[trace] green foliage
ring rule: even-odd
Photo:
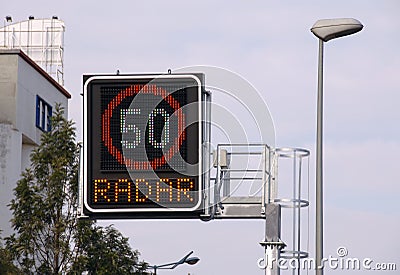
[[[42,134],[41,143],[31,154],[31,167],[24,172],[14,191],[15,197],[10,204],[13,215],[12,223],[15,233],[6,239],[6,247],[19,268],[25,274],[79,274],[83,271],[87,271],[91,274],[135,274],[137,264],[140,270],[137,251],[132,252],[127,240],[115,229],[111,227],[102,228],[97,226],[91,221],[84,221],[78,220],[78,189],[79,147],[75,141],[75,130],[72,122],[67,120],[64,116],[64,109],[57,104],[52,120],[52,130]]]
[[[145,271],[148,265],[142,262],[139,263],[139,251],[132,251],[128,243],[128,239],[122,236],[122,234],[110,225],[105,228],[93,225],[92,227],[82,226],[82,230],[78,230],[80,234],[77,239],[82,244],[80,247],[85,252],[76,262],[76,263],[72,271],[80,274],[81,271],[88,270],[90,274],[122,274],[146,274]]]
[[[5,275],[17,275],[22,274],[19,270],[13,263],[12,257],[8,250],[4,248],[2,243],[0,243],[0,274]],[[1,237],[0,240],[1,241],[2,241]],[[0,232],[1,234],[1,229]]]
[[[10,254],[7,250],[1,247],[0,250],[0,274],[7,275],[13,275],[22,274],[14,264],[13,264],[11,255]]]

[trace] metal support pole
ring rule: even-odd
[[[317,134],[316,157],[316,253],[316,275],[323,275],[323,269],[321,266],[323,255],[323,57],[324,43],[320,38],[319,43],[319,48],[318,71],[318,89],[317,112]]]
[[[259,244],[265,248],[265,256],[264,261],[265,271],[265,275],[280,275],[280,270],[278,264],[281,249],[285,247],[285,244],[281,241],[280,237],[281,229],[281,207],[279,204],[271,203],[266,205],[266,210],[265,217],[266,221],[265,234],[265,240]]]

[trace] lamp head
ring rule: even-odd
[[[363,26],[360,21],[350,18],[340,18],[338,19],[323,19],[319,20],[312,26],[311,31],[313,34],[323,41],[326,42],[333,39],[349,35],[356,33],[362,30]]]
[[[200,259],[197,257],[193,257],[186,259],[186,260],[185,262],[190,265],[193,265],[197,263]]]

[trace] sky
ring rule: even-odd
[[[365,28],[355,35],[330,41],[325,44],[324,81],[324,164],[325,232],[324,255],[336,257],[337,248],[347,248],[349,257],[370,258],[376,263],[395,263],[400,270],[398,253],[400,225],[399,204],[400,187],[398,173],[400,150],[400,112],[399,108],[400,36],[399,1],[250,1],[75,1],[15,1],[2,3],[1,16],[11,15],[14,21],[25,20],[32,14],[36,18],[48,18],[56,14],[66,25],[64,67],[66,89],[73,95],[69,105],[69,117],[76,122],[78,137],[82,139],[82,75],[86,73],[115,73],[117,69],[122,73],[165,73],[169,69],[200,65],[220,67],[238,74],[257,89],[266,103],[275,125],[275,147],[298,147],[310,150],[310,190],[309,239],[305,246],[314,255],[315,150],[318,41],[309,30],[318,19],[350,17],[360,20]],[[141,258],[151,264],[160,264],[178,260],[192,249],[201,260],[196,266],[182,266],[173,271],[164,271],[159,274],[263,274],[256,261],[263,256],[263,248],[258,244],[264,237],[264,224],[262,220],[217,220],[209,222],[178,220],[113,220],[99,223],[103,225],[112,223],[129,238],[131,246],[141,252]],[[325,274],[364,274],[363,271],[326,269]],[[367,274],[380,274],[371,270]],[[397,271],[385,271],[386,275]]]

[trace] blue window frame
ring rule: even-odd
[[[45,132],[50,132],[51,128],[52,106],[49,104],[39,96],[37,94],[36,99],[36,127]]]

